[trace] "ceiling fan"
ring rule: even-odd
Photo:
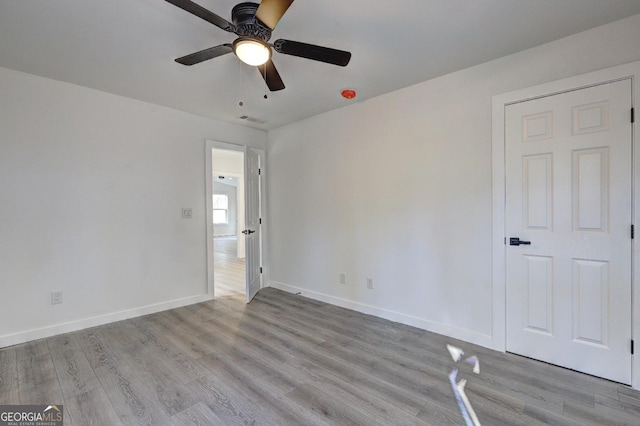
[[[352,57],[350,52],[289,40],[279,39],[272,43],[268,43],[273,30],[294,0],[262,0],[260,4],[248,2],[239,3],[232,10],[232,23],[189,0],[165,0],[168,2],[239,37],[230,44],[226,43],[200,51],[175,59],[178,63],[189,66],[233,52],[240,59],[246,63],[257,67],[265,81],[270,91],[283,90],[285,86],[271,58],[272,54],[271,47],[277,52],[346,67]]]

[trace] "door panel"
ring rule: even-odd
[[[608,340],[609,296],[610,292],[609,273],[609,262],[582,260],[573,259],[573,274],[574,318],[573,322],[574,340],[600,345],[606,348]]]
[[[513,352],[627,384],[631,382],[631,237],[631,125],[629,115],[631,104],[631,81],[623,80],[506,106],[506,219],[507,237],[518,237],[531,245],[508,246],[507,251],[507,350]]]
[[[591,231],[608,232],[608,212],[609,188],[608,177],[610,173],[608,154],[609,148],[590,149],[574,151],[573,156],[573,181],[574,231]]]
[[[258,152],[251,148],[247,148],[245,158],[245,215],[246,267],[247,282],[246,299],[248,304],[261,288],[261,228],[260,219],[261,215],[260,194],[260,156]]]
[[[552,335],[553,325],[552,297],[553,291],[552,282],[553,258],[545,256],[535,256],[523,255],[524,267],[524,281],[523,283],[526,288],[525,298],[524,325],[525,329],[536,332]]]
[[[525,221],[525,227],[528,229],[549,230],[552,222],[552,158],[551,154],[526,156],[523,160],[524,176],[523,189]]]

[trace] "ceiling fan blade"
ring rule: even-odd
[[[277,52],[332,64],[342,66],[346,66],[352,57],[350,52],[330,48],[289,40],[279,39],[274,42],[274,48]]]
[[[165,0],[168,2],[200,18],[213,24],[226,31],[234,33],[236,29],[234,25],[226,20],[201,6],[189,0]]]
[[[232,52],[233,49],[231,44],[224,44],[213,47],[197,52],[175,59],[175,61],[181,64],[189,66]]]
[[[255,16],[263,23],[273,30],[294,0],[262,0],[256,12]]]
[[[272,60],[268,60],[265,64],[257,67],[265,81],[270,91],[278,91],[286,88]]]

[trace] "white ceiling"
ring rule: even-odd
[[[365,0],[296,0],[273,32],[272,41],[281,38],[322,45],[353,52],[351,63],[345,68],[291,56],[274,53],[274,61],[286,86],[285,90],[268,94],[266,101],[264,83],[257,70],[243,64],[231,54],[188,67],[175,63],[175,58],[233,40],[234,36],[162,0],[0,0],[0,66],[96,89],[169,107],[203,116],[265,129],[273,128],[349,104],[338,95],[343,87],[357,89],[359,101],[519,51],[600,25],[640,13],[640,0],[399,0],[388,2]],[[201,5],[228,20],[236,0],[195,0]],[[243,114],[267,122],[261,125],[239,119]]]

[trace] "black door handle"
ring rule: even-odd
[[[244,230],[241,232],[245,235],[249,235],[256,232],[257,231],[251,230]]]
[[[511,237],[510,240],[510,245],[512,246],[527,245],[531,245],[531,242],[529,241],[525,241],[521,240],[517,237]]]

